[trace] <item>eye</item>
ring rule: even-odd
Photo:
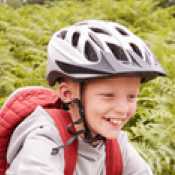
[[[114,94],[110,93],[105,93],[101,94],[101,97],[105,100],[109,101],[110,99],[110,101],[113,100]]]
[[[104,94],[105,97],[113,97],[113,94]]]
[[[131,99],[135,99],[136,97],[136,95],[128,95],[128,98]]]

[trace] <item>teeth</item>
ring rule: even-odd
[[[106,114],[105,118],[115,118],[117,116],[107,115]],[[125,116],[118,116],[118,118],[123,119],[127,118],[127,115],[123,115]]]
[[[120,125],[122,121],[120,120],[113,119],[109,119],[109,121],[115,124]]]

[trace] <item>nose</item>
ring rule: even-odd
[[[118,101],[117,103],[116,101],[114,108],[115,112],[116,112],[122,115],[126,115],[129,111],[129,107],[127,103],[122,101]]]

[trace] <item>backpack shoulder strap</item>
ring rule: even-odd
[[[68,140],[73,136],[67,132],[67,127],[72,121],[69,113],[63,110],[57,109],[45,109],[52,117],[58,129],[61,136],[61,138],[64,144],[66,144]],[[65,167],[64,172],[65,175],[73,175],[74,171],[76,167],[77,157],[77,153],[78,141],[76,137],[76,140],[69,145],[65,147],[64,148]],[[72,130],[75,131],[74,127],[73,126]]]
[[[109,175],[121,175],[123,171],[122,157],[120,147],[117,139],[109,140],[108,138],[106,141],[106,174]]]

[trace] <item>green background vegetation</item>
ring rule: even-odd
[[[145,41],[149,47],[154,53],[166,72],[167,72],[168,78],[158,78],[141,86],[138,101],[138,107],[135,114],[126,125],[123,129],[127,132],[132,144],[133,144],[143,158],[148,162],[155,174],[160,175],[170,175],[175,174],[175,96],[175,10],[174,1],[158,0],[96,0],[80,1],[76,0],[68,1],[57,1],[53,3],[48,1],[44,5],[32,4],[32,1],[27,3],[23,3],[19,0],[8,0],[8,4],[0,2],[0,58],[0,106],[13,91],[19,87],[40,85],[45,87],[49,87],[45,77],[45,72],[47,56],[47,45],[53,33],[64,27],[83,20],[96,19],[108,20],[120,23],[128,28]],[[56,86],[52,89],[56,90]],[[16,5],[13,3],[16,1]]]

